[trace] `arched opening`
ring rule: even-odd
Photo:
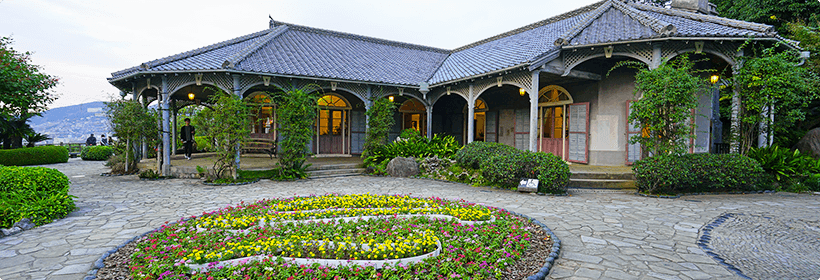
[[[252,124],[250,138],[259,138],[276,139],[277,134],[276,109],[276,105],[268,93],[260,91],[255,91],[248,95],[245,99],[251,110],[251,122]]]
[[[567,106],[573,103],[573,98],[565,88],[555,85],[550,85],[539,90],[539,94],[538,105],[539,109],[538,118],[538,135],[539,141],[538,150],[540,151],[552,153],[560,157],[565,158],[565,153],[567,146],[568,129]]]
[[[401,115],[401,130],[408,129],[413,129],[419,132],[422,136],[426,136],[426,108],[420,101],[413,98],[408,98],[403,102],[402,102],[398,110]]]
[[[484,117],[484,141],[491,142],[499,142],[523,150],[529,149],[530,113],[530,98],[527,93],[521,94],[521,87],[516,85],[508,84],[504,84],[499,87],[494,85],[481,92],[474,106],[478,106],[478,99],[487,104],[483,113]],[[478,135],[478,124],[476,124],[476,138]],[[477,118],[476,123],[480,122]]]
[[[474,112],[474,132],[475,132],[473,141],[485,141],[487,134],[487,129],[486,125],[487,121],[487,117],[486,119],[488,108],[486,103],[483,99],[479,98],[475,101]],[[466,104],[462,112],[466,115],[469,112]]]
[[[351,106],[347,99],[336,93],[328,93],[319,98],[317,102],[318,108],[318,116],[316,120],[316,136],[314,144],[314,152],[317,154],[350,154],[349,143],[351,130],[349,122]]]
[[[453,136],[462,146],[466,141],[465,127],[466,129],[465,115],[460,111],[467,103],[463,97],[457,94],[451,94],[440,97],[434,104],[433,109],[432,133],[444,136],[445,135]]]

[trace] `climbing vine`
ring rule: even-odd
[[[367,159],[378,147],[387,143],[388,135],[390,129],[394,124],[394,120],[393,115],[396,108],[395,104],[386,98],[377,98],[366,113],[368,119],[368,128],[364,145],[364,150],[362,154],[362,158],[365,158],[365,165],[375,164]]]
[[[280,125],[279,132],[282,138],[279,144],[281,147],[281,151],[279,155],[279,162],[281,167],[280,178],[286,179],[291,178],[305,178],[307,175],[305,162],[310,153],[307,147],[313,137],[315,132],[313,128],[314,123],[318,115],[318,109],[317,104],[319,87],[316,85],[308,85],[301,88],[280,88],[282,94],[276,95],[278,107],[277,111],[278,121]]]
[[[208,175],[210,181],[237,179],[237,157],[239,146],[249,135],[251,126],[250,109],[239,96],[227,93],[217,88],[209,100],[213,107],[204,110],[209,112],[205,115],[209,116],[207,133],[208,139],[214,139],[214,149],[216,153],[216,159],[214,163],[212,173]]]

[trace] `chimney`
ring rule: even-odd
[[[713,5],[707,0],[671,0],[671,7],[677,9],[685,10],[691,12],[699,13],[709,15],[713,15],[717,14],[714,3]]]

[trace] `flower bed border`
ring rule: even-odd
[[[561,243],[560,239],[544,224],[537,220],[524,214],[519,213],[499,207],[494,207],[494,208],[503,210],[515,215],[526,219],[542,228],[550,237],[553,242],[549,255],[545,260],[544,266],[537,273],[526,278],[528,280],[545,280],[555,261],[559,258]],[[92,270],[88,271],[88,276],[84,277],[83,280],[95,280],[99,269],[104,268],[105,266],[104,262],[106,258],[115,253],[121,248],[132,242],[142,238],[147,235],[158,231],[161,228],[157,228],[146,232],[132,238],[117,246],[117,247],[106,252],[98,259],[93,263]],[[181,221],[187,222],[192,219],[200,217],[201,215],[181,219],[173,222],[169,222],[168,225],[173,225]],[[310,197],[308,196],[295,196],[290,198]]]
[[[217,183],[201,182],[205,185],[212,186],[231,186],[246,185],[255,183],[260,181],[261,180],[260,178],[256,178],[255,180],[243,182],[227,183]]]

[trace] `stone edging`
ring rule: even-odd
[[[635,193],[636,195],[644,197],[657,198],[671,199],[675,199],[679,198],[683,196],[706,195],[716,195],[739,194],[770,194],[777,193],[777,191],[767,190],[762,191],[745,191],[723,192],[708,192],[692,193],[688,193],[678,194],[673,196],[659,195],[653,195],[645,194],[638,192]]]
[[[412,177],[407,177],[410,179],[419,179],[435,181],[439,182],[448,183],[459,184],[472,187],[479,187],[490,188],[494,190],[500,190],[512,192],[517,193],[523,193],[507,189],[503,189],[495,187],[489,186],[474,186],[470,184],[459,182],[445,180],[418,176],[414,176]],[[569,196],[568,192],[564,194],[539,193],[538,193],[537,192],[533,194],[544,196]],[[377,175],[361,173],[360,176],[380,177],[401,178],[406,178],[404,177],[392,177],[388,175]]]
[[[215,183],[201,182],[205,185],[212,186],[230,186],[245,185],[255,183],[260,181],[259,177],[258,179],[257,177],[255,180],[243,182],[233,183],[222,184],[218,183]]]
[[[704,226],[701,230],[701,235],[696,243],[698,244],[701,249],[705,251],[707,255],[711,256],[716,261],[724,266],[731,271],[735,272],[739,276],[745,279],[751,280],[753,279],[745,275],[737,268],[733,264],[727,263],[725,259],[713,251],[709,246],[711,238],[711,234],[712,230],[719,226],[727,220],[735,215],[734,213],[724,213],[716,218],[715,220],[708,224]]]
[[[528,280],[544,280],[549,273],[552,266],[557,259],[560,253],[560,244],[561,242],[555,234],[544,224],[539,221],[524,214],[518,213],[501,208],[494,207],[492,208],[501,209],[517,216],[524,218],[541,227],[550,237],[553,242],[549,255],[539,272],[526,278]],[[114,248],[104,253],[93,265],[93,269],[88,272],[88,276],[84,277],[83,280],[95,280],[98,270],[106,266],[104,262],[106,258],[115,253],[121,248],[151,233],[158,231],[160,229],[158,228],[146,232],[128,240]],[[186,221],[200,216],[195,216],[168,223],[169,226],[177,223],[181,221]]]
[[[539,272],[526,278],[528,280],[542,280],[546,278],[550,271],[554,263],[558,258],[560,251],[561,242],[558,238],[546,225],[535,219],[523,214],[518,213],[504,209],[514,215],[527,219],[533,223],[541,227],[550,237],[553,242],[553,244],[550,250],[548,257],[545,261],[544,265],[539,271]]]

